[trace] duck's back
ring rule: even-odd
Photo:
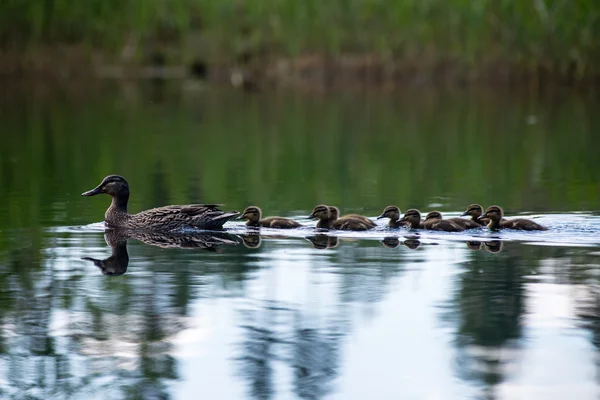
[[[448,218],[447,220],[459,226],[464,229],[474,229],[481,228],[483,225],[476,222],[470,219],[458,218]]]
[[[356,218],[350,215],[348,215],[338,219],[333,222],[332,227],[334,229],[341,230],[362,231],[371,229],[376,226],[372,221],[365,217],[360,218]]]
[[[189,205],[178,205],[166,206],[147,210],[130,216],[128,223],[129,227],[134,228],[157,230],[173,230],[188,227],[200,229],[221,229],[224,223],[239,214],[236,212],[223,212],[214,204],[191,204]]]
[[[530,231],[534,231],[538,230],[543,231],[549,229],[531,220],[522,218],[517,218],[515,219],[511,219],[507,220],[503,219],[500,224],[501,227],[507,229],[523,230]]]
[[[376,225],[372,220],[365,216],[358,214],[348,214],[339,218],[338,220],[346,219],[349,220],[355,220],[360,221],[366,225],[372,228],[374,228]]]
[[[436,220],[425,221],[425,229],[440,231],[453,232],[459,232],[464,231],[464,228],[456,224],[451,221],[443,219],[434,219]]]
[[[282,229],[290,229],[300,227],[301,225],[300,223],[294,220],[282,217],[273,216],[275,217],[268,217],[260,220],[259,222],[260,226],[269,228]]]

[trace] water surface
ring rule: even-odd
[[[0,103],[0,190],[4,200],[0,206],[0,394],[7,398],[73,399],[252,398],[263,399],[480,398],[597,398],[600,393],[598,362],[600,299],[600,162],[598,158],[600,116],[597,98],[567,94],[540,96],[479,91],[327,94],[243,93],[191,87],[175,82],[160,86],[105,86],[59,90],[36,86],[12,89]],[[248,232],[241,222],[229,223],[213,249],[160,246],[144,237],[117,240],[106,235],[101,220],[109,201],[106,196],[80,197],[111,172],[124,175],[131,185],[130,211],[172,203],[217,202],[237,211],[252,203],[269,213],[296,217],[305,227],[291,231],[262,230],[260,236]],[[375,218],[387,204],[456,216],[470,203],[501,204],[510,215],[522,214],[549,227],[550,231],[490,233],[484,229],[463,233],[389,231],[382,219],[374,232],[321,234],[305,218],[315,204],[325,203]],[[200,233],[188,233],[198,242]]]

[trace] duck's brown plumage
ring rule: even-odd
[[[424,223],[421,219],[421,214],[419,210],[415,209],[410,209],[405,212],[403,217],[398,222],[406,222],[411,229],[425,229]]]
[[[262,218],[262,211],[259,207],[255,206],[250,206],[245,209],[240,218],[247,219],[246,225],[250,227],[263,227],[279,229],[290,229],[300,227],[301,225],[300,223],[291,219],[277,216]]]
[[[538,230],[543,231],[549,229],[531,220],[523,218],[507,219],[503,219],[503,209],[498,206],[491,206],[486,209],[486,212],[479,218],[487,218],[491,221],[488,224],[488,228],[492,230],[507,229],[533,231]]]
[[[368,218],[364,216],[356,214],[351,214],[339,217],[339,210],[337,207],[324,205],[317,205],[308,218],[315,219],[315,218],[319,220],[316,227],[324,229],[348,230],[357,231],[368,230],[373,228],[377,225]]]
[[[341,230],[358,231],[362,231],[371,229],[376,227],[376,224],[371,220],[368,217],[357,214],[349,214],[339,217],[339,209],[333,206],[329,206],[330,216],[332,221],[331,226],[332,229]]]
[[[460,216],[471,216],[471,221],[475,222],[481,226],[487,226],[490,222],[489,218],[480,218],[484,212],[482,206],[478,204],[472,204],[467,207],[466,211]]]
[[[399,222],[401,213],[399,208],[396,206],[390,205],[383,210],[382,214],[377,217],[377,219],[389,218],[388,227],[393,228],[405,227],[409,225],[407,221]]]
[[[127,181],[119,175],[111,175],[104,178],[102,182],[95,188],[82,194],[82,196],[92,196],[104,193],[112,196],[112,202],[105,214],[105,221],[108,226],[114,228],[124,228],[138,230],[161,231],[171,231],[187,227],[201,229],[221,229],[224,223],[239,214],[235,212],[222,212],[217,204],[205,204],[173,205],[146,210],[136,214],[128,214],[127,205],[130,193]]]
[[[451,232],[460,232],[465,230],[464,228],[454,222],[447,219],[443,219],[441,213],[438,211],[432,211],[426,215],[424,226],[425,224],[425,229],[432,230]]]

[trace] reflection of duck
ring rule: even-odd
[[[323,234],[316,234],[318,235],[309,236],[305,238],[310,241],[315,249],[319,249],[320,250],[330,248],[334,248],[339,245],[339,241],[337,237]]]
[[[468,248],[475,251],[480,250],[482,243],[478,241],[468,241],[466,242],[467,248]]]
[[[446,219],[442,219],[441,213],[437,211],[432,211],[426,215],[425,221],[424,223],[425,229],[431,230],[451,232],[460,232],[465,230],[462,227],[452,221]]]
[[[406,222],[399,222],[401,213],[399,208],[393,205],[389,205],[383,210],[382,214],[377,217],[377,219],[389,218],[388,227],[391,228],[395,228],[407,226],[409,224]]]
[[[93,262],[100,269],[104,275],[123,275],[127,270],[129,258],[127,248],[127,239],[135,239],[149,245],[165,248],[202,249],[212,251],[216,251],[220,246],[227,245],[238,245],[239,243],[234,236],[223,232],[219,232],[187,234],[170,234],[154,232],[148,232],[124,230],[120,229],[107,229],[104,235],[105,240],[112,250],[111,256],[105,259],[97,259],[89,257],[84,257],[81,259]]]
[[[484,242],[485,247],[486,251],[490,252],[491,253],[498,253],[502,251],[504,245],[502,241],[495,240],[495,241]]]
[[[416,249],[420,246],[421,242],[419,240],[415,239],[408,239],[403,242],[403,243],[405,246],[411,249]]]
[[[247,235],[242,235],[242,238],[244,246],[248,248],[256,248],[260,247],[262,242],[261,237],[259,234],[245,234]]]
[[[108,194],[112,197],[112,202],[105,214],[105,222],[111,227],[160,231],[171,231],[176,229],[188,227],[202,229],[221,229],[225,222],[239,214],[235,212],[224,212],[218,209],[218,205],[210,204],[172,205],[148,210],[135,214],[128,214],[127,205],[130,193],[127,181],[119,175],[111,175],[104,178],[98,187],[83,193],[82,196],[92,196],[103,193]]]
[[[107,244],[111,247],[112,251],[111,256],[105,259],[97,259],[90,257],[84,257],[81,259],[93,262],[95,266],[99,268],[104,275],[113,276],[123,275],[127,270],[129,259],[127,248],[127,239],[121,239],[110,235],[110,231],[106,231],[104,236]]]
[[[523,218],[518,218],[507,220],[503,218],[503,209],[498,206],[491,206],[486,209],[486,212],[479,218],[489,218],[488,228],[492,230],[506,229],[523,230],[531,231],[538,230],[546,230],[549,229],[531,220]]]
[[[247,219],[246,225],[250,227],[263,227],[281,229],[289,229],[299,227],[302,225],[292,219],[275,216],[271,217],[262,218],[262,211],[259,207],[255,206],[248,206],[239,218],[242,219]]]

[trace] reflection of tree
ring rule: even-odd
[[[502,380],[501,371],[503,361],[503,350],[509,346],[511,340],[521,337],[521,319],[525,310],[525,298],[524,275],[528,272],[521,262],[522,245],[518,245],[500,254],[490,254],[483,252],[474,252],[472,261],[466,265],[466,271],[462,273],[456,299],[460,320],[457,342],[459,350],[459,361],[457,365],[460,375],[467,379],[471,378],[480,379],[489,385],[494,385]],[[477,367],[469,360],[480,365]]]

